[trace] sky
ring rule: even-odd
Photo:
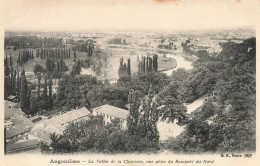
[[[196,0],[191,1],[185,0],[144,0],[140,1],[136,0],[125,0],[121,1],[115,0],[75,0],[71,1],[67,0],[10,0],[5,2],[4,8],[2,11],[2,18],[5,31],[21,30],[24,31],[73,31],[96,30],[174,30],[205,29],[220,28],[247,27],[253,27],[257,25],[257,16],[259,13],[256,6],[259,6],[259,1],[228,1],[220,0],[216,1]]]

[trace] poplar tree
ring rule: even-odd
[[[20,78],[19,73],[20,73],[18,69],[17,74],[17,78],[16,91],[16,95],[18,99],[19,102],[20,100],[20,88],[21,90]]]
[[[129,114],[127,118],[127,125],[128,133],[132,135],[137,135],[137,126],[139,118],[139,104],[140,106],[139,99],[137,93],[138,92],[131,90],[133,91],[130,91],[128,96],[129,108]]]
[[[127,67],[126,63],[124,63],[123,68],[123,75],[124,77],[127,73]]]
[[[123,61],[123,57],[120,58],[120,63],[118,71],[119,78],[121,78],[123,75],[123,67],[124,69]]]
[[[149,59],[148,62],[148,71],[151,72],[152,70],[152,58],[151,57],[147,58]]]
[[[14,70],[14,72],[12,80],[12,86],[13,90],[12,95],[16,96],[16,73],[17,75],[16,70]]]
[[[153,57],[153,69],[156,73],[158,70],[158,56],[155,54]]]
[[[52,65],[52,61],[48,58],[46,60],[46,71],[48,71],[52,73],[53,71]]]
[[[41,65],[37,64],[34,66],[34,70],[33,70],[35,74],[38,78],[38,85],[37,92],[38,100],[40,98],[40,94],[41,82],[41,76],[44,71],[44,69]]]
[[[149,58],[148,60],[148,56],[147,54],[146,61],[146,73],[148,73],[149,69],[148,64]]]
[[[73,62],[76,62],[76,51],[74,51],[74,58]]]
[[[11,54],[10,55],[10,68],[13,69],[13,62]]]
[[[19,51],[19,55],[17,60],[17,64],[19,64],[20,65],[21,54],[20,56],[21,53]]]
[[[53,107],[53,103],[52,92],[52,88],[53,82],[52,81],[52,77],[50,77],[49,80],[49,102],[48,103],[49,109],[52,109]]]
[[[47,78],[45,75],[44,79],[45,83],[44,81],[44,87],[42,96],[44,103],[44,108],[47,109],[48,109],[48,97],[47,92],[48,94],[47,90],[48,92],[47,87]]]
[[[153,142],[158,143],[159,141],[159,134],[156,123],[158,121],[157,106],[156,102],[153,100],[155,100],[154,91],[152,90],[152,86],[151,86],[148,92],[148,95],[143,100],[141,105],[140,116],[138,124],[138,135],[149,140]]]
[[[131,61],[130,63],[130,58],[128,58],[127,68],[127,72],[128,76],[131,76],[131,63],[130,65]]]
[[[146,59],[147,58],[143,57],[142,68],[142,73],[145,74],[146,74],[146,69],[145,71],[146,68],[145,61],[146,63]]]
[[[31,95],[30,98],[30,107],[31,113],[35,114],[36,113],[39,111],[39,100],[37,100],[37,96]]]
[[[25,72],[23,68],[21,75],[21,91],[20,96],[21,106],[21,110],[28,115],[29,113],[29,107],[28,102],[29,104],[28,97],[28,86],[27,81],[25,76]]]

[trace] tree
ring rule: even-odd
[[[32,95],[30,97],[30,109],[32,114],[36,114],[39,110],[39,101],[37,97],[38,96]]]
[[[41,151],[48,153],[64,153],[83,152],[108,153],[113,153],[136,152],[142,152],[146,151],[150,152],[159,150],[157,143],[152,142],[147,139],[142,138],[135,136],[130,135],[125,131],[120,128],[120,124],[118,120],[113,120],[109,125],[104,125],[103,117],[99,115],[100,116],[90,116],[88,120],[84,120],[69,124],[66,128],[62,135],[54,134],[56,133],[50,134],[51,143],[47,144],[43,143],[41,146]]]
[[[79,59],[72,67],[72,71],[71,74],[72,76],[76,76],[76,75],[80,74],[81,70],[81,63]]]
[[[123,76],[127,75],[127,67],[126,63],[124,63],[123,68]]]
[[[52,92],[52,88],[53,82],[52,81],[52,77],[50,77],[49,80],[49,96],[48,100],[49,98],[48,104],[48,108],[51,109],[53,108],[53,101]]]
[[[137,127],[139,116],[139,109],[140,103],[138,102],[140,102],[138,97],[137,92],[133,91],[130,91],[129,94],[128,98],[129,106],[129,114],[127,120],[127,127],[129,134],[133,135],[137,135]]]
[[[187,89],[193,91],[198,94],[198,97],[207,94],[207,102],[200,108],[195,111],[192,115],[186,126],[186,131],[175,139],[171,140],[169,144],[169,148],[175,151],[192,152],[236,152],[255,151],[256,147],[256,103],[255,76],[256,70],[255,66],[256,60],[256,38],[251,38],[239,43],[228,42],[226,43],[221,43],[222,49],[221,53],[216,57],[208,57],[207,52],[200,52],[200,59],[198,59],[194,66],[194,70],[190,73],[177,71],[174,75],[175,80],[179,80]],[[182,76],[177,76],[178,72]]]
[[[154,55],[153,56],[153,64],[152,62],[153,66],[153,69],[156,73],[158,70],[158,55],[156,54]]]
[[[142,73],[145,74],[146,74],[146,59],[144,55],[142,63]]]
[[[25,76],[25,72],[26,71],[22,70],[21,77],[21,91],[20,96],[21,106],[21,110],[28,115],[30,113],[30,109],[29,106],[31,105],[28,105],[29,101],[28,94],[28,86],[27,81]]]
[[[42,98],[44,102],[44,106],[43,104],[44,109],[48,109],[48,99],[47,90],[48,92],[47,87],[47,78],[45,75],[44,81],[45,79],[44,87],[43,91]]]
[[[6,54],[5,62],[4,65],[5,63],[4,68],[5,66],[4,73],[5,71],[5,76],[9,76],[10,72],[11,72],[7,61],[8,61],[7,56]]]
[[[120,63],[118,71],[119,78],[123,77],[124,75],[124,68],[123,57],[120,58]]]
[[[173,71],[171,75],[172,79],[175,81],[185,81],[187,78],[188,80],[188,78],[191,73],[191,72],[183,68],[178,68],[178,69]]]
[[[21,86],[19,73],[20,73],[18,69],[17,74],[17,78],[16,91],[16,96],[18,99],[19,102],[20,100],[20,94]]]
[[[74,58],[73,62],[76,62],[76,51],[74,51]]]
[[[46,61],[46,71],[48,71],[52,73],[53,71],[53,65],[51,59],[47,58]]]
[[[180,122],[187,119],[186,112],[187,112],[187,108],[183,105],[182,93],[182,89],[181,84],[177,81],[173,81],[164,89],[160,92],[159,96],[160,100],[159,99],[160,104],[164,106],[159,112],[159,113],[161,116],[162,117],[161,120],[168,120],[168,121],[173,123],[175,121],[173,120],[178,120],[178,122]]]
[[[37,92],[38,100],[40,98],[40,94],[41,82],[41,76],[45,71],[43,67],[41,65],[37,64],[34,66],[34,70],[33,70],[35,74],[38,78],[38,85]]]
[[[152,58],[150,57],[148,57],[148,65],[147,63],[148,67],[148,72],[151,72],[152,70]]]
[[[13,62],[11,54],[10,55],[10,65],[12,71],[13,69]]]
[[[148,55],[147,54],[146,60],[145,64],[146,62],[146,68],[145,69],[147,74],[149,71],[149,65],[148,67],[149,61],[148,63],[149,59]]]
[[[142,102],[141,107],[139,121],[137,129],[138,131],[138,135],[143,138],[145,138],[152,142],[159,143],[159,131],[158,133],[156,122],[158,121],[157,106],[156,101],[155,103],[156,96],[155,98],[154,93],[151,86],[149,90],[148,94]]]
[[[12,80],[12,92],[13,90],[12,95],[16,96],[17,91],[16,86],[16,75],[17,73],[15,69],[14,72]]]
[[[5,76],[4,79],[4,96],[5,100],[9,95],[10,91],[10,78],[7,76]]]
[[[131,65],[130,58],[128,58],[127,68],[127,72],[128,76],[131,76]]]

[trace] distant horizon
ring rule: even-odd
[[[77,30],[36,30],[32,30],[20,29],[22,30],[14,29],[6,29],[5,28],[4,33],[20,33],[18,32],[25,33],[77,33],[96,32],[189,32],[209,31],[213,31],[232,30],[247,30],[256,31],[256,27],[254,26],[235,26],[231,27],[223,27],[205,28],[200,28],[182,29],[95,29]]]

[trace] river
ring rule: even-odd
[[[163,72],[164,73],[168,76],[170,76],[174,70],[177,70],[179,68],[183,68],[187,70],[189,70],[193,68],[192,63],[191,61],[184,60],[186,59],[183,56],[179,55],[170,54],[166,54],[166,57],[170,58],[174,58],[176,60],[177,64],[176,68],[168,70]],[[162,56],[162,54],[159,54],[159,56]]]

